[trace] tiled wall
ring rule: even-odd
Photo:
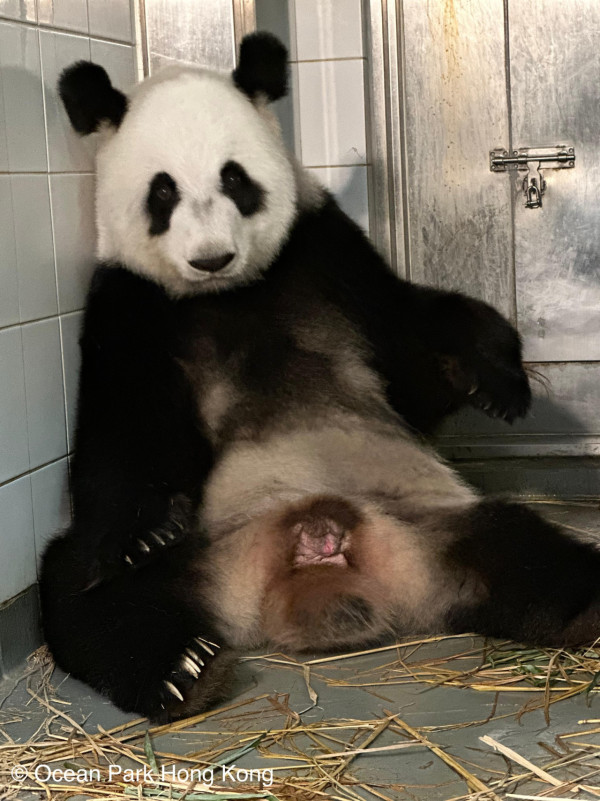
[[[364,61],[361,18],[361,0],[256,0],[257,28],[270,30],[284,40],[290,51],[291,67],[291,98],[280,102],[280,117],[288,139],[304,166],[310,168],[337,197],[341,206],[368,232],[367,153],[365,128]]]
[[[93,208],[93,141],[74,136],[56,93],[56,81],[62,69],[77,59],[91,59],[104,65],[118,87],[125,90],[136,80],[133,15],[129,0],[0,0],[0,603],[20,593],[36,581],[38,561],[47,538],[69,520],[68,455],[73,443],[73,418],[77,385],[78,335],[82,307],[93,261],[94,243]]]

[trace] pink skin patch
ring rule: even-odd
[[[298,523],[293,527],[292,532],[298,539],[294,560],[294,566],[303,566],[319,564],[333,565],[341,567],[347,567],[348,563],[343,551],[349,547],[348,535],[338,523],[329,518],[322,518],[317,521],[313,520],[309,523]]]

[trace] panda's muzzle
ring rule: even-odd
[[[210,258],[202,258],[191,260],[188,262],[192,268],[197,270],[211,273],[215,273],[221,270],[231,262],[235,255],[234,253],[226,253],[222,255]]]

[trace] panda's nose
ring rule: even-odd
[[[226,253],[219,256],[208,258],[202,258],[191,260],[188,262],[190,266],[197,270],[213,273],[220,271],[234,259],[234,253]]]

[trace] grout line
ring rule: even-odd
[[[64,357],[62,331],[62,325],[58,316],[61,310],[60,305],[60,299],[55,228],[55,221],[54,206],[51,182],[51,175],[49,171],[47,177],[47,183],[50,215],[55,286],[55,293],[58,323],[61,357],[63,393],[63,413],[65,420],[65,428],[66,444],[68,449],[68,429],[66,405],[66,389],[64,365]],[[46,134],[47,158],[48,168],[50,168],[50,146],[48,132],[47,117],[46,94],[44,90],[43,95],[43,103]],[[45,88],[43,64],[41,57],[41,37],[39,37],[40,41],[40,60],[42,64],[42,82]],[[89,13],[86,1],[86,12],[89,20]]]
[[[29,320],[21,320],[20,322],[9,325],[8,326],[0,327],[0,331],[3,332],[8,331],[12,329],[21,329],[26,326],[30,324],[37,323],[42,321],[55,319],[59,317],[58,313],[49,315]]]
[[[308,165],[302,164],[301,166],[306,169],[333,169],[342,168],[361,167],[365,167],[372,166],[370,162],[354,162],[352,163],[344,164],[322,165]]]
[[[49,466],[56,464],[64,459],[68,459],[72,454],[72,452],[68,451],[62,455],[42,464],[36,466],[36,467],[12,477],[10,479],[0,482],[0,489],[18,480],[31,475]]]
[[[0,326],[0,334],[12,330],[21,329],[31,324],[51,320],[58,319],[59,321],[64,318],[74,314],[82,314],[84,310],[83,307],[71,310],[57,313],[33,319],[21,321],[4,326]]]
[[[74,30],[52,25],[48,23],[42,23],[16,19],[4,16],[0,14],[0,23],[7,23],[54,33],[67,34],[65,35],[77,36],[81,38],[93,39],[108,43],[131,46],[129,47],[135,47],[135,42],[120,39],[101,36],[93,34],[88,31]]]
[[[43,171],[0,171],[0,175],[16,176],[21,175],[73,175],[95,175],[95,172],[91,171],[53,170],[55,171],[45,170]],[[44,107],[45,109],[45,102]]]
[[[340,62],[345,61],[366,61],[366,56],[350,56],[348,57],[337,57],[327,58],[307,59],[303,59],[289,60],[288,63],[291,64],[318,63]]]

